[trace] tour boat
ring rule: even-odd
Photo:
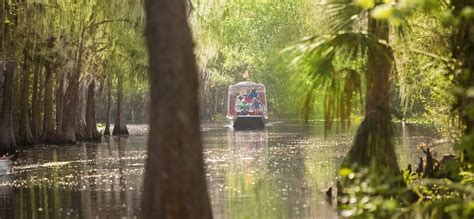
[[[268,119],[268,114],[266,94],[265,86],[251,81],[243,81],[229,87],[228,92],[228,107],[227,118],[232,122],[232,127],[236,130],[257,130],[265,128],[265,120]]]
[[[8,175],[11,171],[14,160],[15,161],[19,154],[20,153],[16,152],[10,155],[0,156],[0,176],[4,175]]]

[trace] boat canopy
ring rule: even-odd
[[[265,86],[251,81],[243,81],[229,87],[228,94],[228,106],[227,119],[235,119],[238,117],[261,117],[267,119],[268,117],[267,112],[267,103]]]

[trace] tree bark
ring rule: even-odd
[[[17,146],[16,141],[14,134],[12,120],[13,122],[12,112],[13,90],[14,76],[15,62],[6,62],[3,67],[4,73],[4,80],[3,95],[2,110],[0,116],[0,156],[4,155],[7,153],[12,153],[16,150]]]
[[[20,108],[19,136],[19,145],[33,145],[38,143],[34,137],[31,130],[29,113],[30,111],[29,97],[29,93],[30,79],[29,81],[30,73],[28,63],[28,56],[26,48],[23,50],[24,60],[22,71],[23,70],[21,81]]]
[[[86,136],[85,137],[86,127],[86,98],[86,94],[87,86],[85,82],[79,82],[78,98],[78,102],[76,106],[77,107],[76,112],[76,139],[79,140],[85,140]]]
[[[192,36],[187,22],[185,4],[184,0],[147,0],[145,4],[147,17],[146,32],[148,46],[150,67],[150,82],[151,90],[150,131],[148,145],[148,156],[146,164],[143,205],[143,218],[212,218],[212,214],[207,189],[203,158],[199,117],[198,94],[198,77],[193,48]]]
[[[100,141],[101,137],[100,133],[97,129],[97,125],[95,111],[95,82],[93,79],[89,84],[87,93],[87,97],[86,118],[85,139],[85,140],[92,141]]]
[[[82,65],[84,49],[84,43],[86,27],[82,26],[81,35],[78,49],[77,54],[75,61],[76,64],[69,78],[68,85],[65,95],[63,97],[63,108],[61,118],[62,116],[62,128],[61,132],[57,132],[55,139],[56,143],[76,143],[77,139],[76,137],[77,131],[77,106],[79,103],[79,92],[80,78],[82,69]]]
[[[54,141],[56,143],[76,143],[76,137],[77,117],[76,119],[77,106],[79,99],[79,79],[80,73],[76,70],[71,76],[69,80],[68,85],[66,92],[63,97],[64,105],[62,112],[62,129],[59,133],[58,131]]]
[[[56,134],[58,134],[62,133],[63,125],[63,119],[64,99],[64,89],[64,82],[65,78],[63,74],[59,73],[58,74],[57,80],[56,99],[56,118],[55,116],[56,122]]]
[[[368,65],[366,77],[366,94],[365,117],[357,132],[354,142],[345,164],[350,167],[354,163],[363,167],[367,167],[376,172],[388,174],[401,175],[399,168],[392,139],[393,135],[389,103],[390,97],[389,93],[390,89],[390,84],[389,77],[392,67],[392,61],[391,52],[388,46],[382,48],[378,46],[369,46],[368,53]],[[387,21],[372,19],[369,14],[369,33],[376,38],[388,42],[389,38],[389,25]]]
[[[45,70],[44,93],[44,109],[43,114],[44,114],[43,118],[42,141],[46,142],[50,142],[54,137],[53,111],[53,86],[52,88],[53,82],[53,74],[50,62],[45,65]]]
[[[112,105],[112,80],[110,75],[108,78],[107,76],[107,100],[106,119],[106,126],[104,131],[104,135],[110,135],[110,125]]]
[[[118,78],[117,89],[117,106],[115,122],[113,131],[113,135],[128,135],[129,133],[126,124],[124,112],[123,99],[124,96],[123,91],[123,77],[121,74]]]
[[[3,69],[3,64],[1,64],[0,67],[1,68],[0,71],[0,106],[2,106],[3,102],[3,95],[4,83],[5,71]]]
[[[41,78],[41,66],[39,65],[39,61],[35,64],[34,71],[33,83],[32,104],[32,116],[31,120],[32,126],[32,133],[35,139],[39,139],[40,137],[41,130],[40,125],[40,116],[41,118],[40,112],[41,90],[39,85]]]

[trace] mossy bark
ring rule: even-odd
[[[87,87],[86,82],[82,81],[79,84],[78,97],[78,101],[76,105],[76,139],[79,141],[86,140],[86,117],[87,91]]]
[[[79,72],[74,72],[69,79],[68,86],[66,92],[63,97],[62,118],[62,123],[61,130],[57,130],[55,138],[53,143],[66,144],[73,144],[77,142],[76,134],[77,120],[76,116],[77,110],[77,106],[79,99],[79,76],[80,76]]]
[[[87,94],[86,115],[86,119],[85,136],[85,140],[90,141],[100,141],[101,137],[100,133],[97,129],[97,125],[95,111],[95,81],[93,80],[89,83],[88,88]]]
[[[57,74],[57,79],[56,98],[56,102],[55,106],[56,108],[55,112],[56,116],[55,115],[56,124],[55,133],[57,134],[62,133],[63,127],[63,121],[64,101],[65,90],[64,86],[65,82],[65,75],[59,72]]]
[[[19,113],[20,111],[19,130],[18,143],[21,145],[30,146],[38,143],[31,130],[30,119],[29,113],[30,113],[29,93],[30,81],[30,72],[29,65],[28,52],[26,47],[23,52],[24,57],[23,62],[21,82],[21,90],[19,102],[20,106]]]
[[[126,124],[125,116],[123,110],[124,112],[124,106],[123,101],[124,97],[123,88],[124,84],[122,75],[121,74],[118,78],[117,89],[117,105],[115,122],[113,131],[113,135],[128,135],[129,133]]]
[[[40,105],[42,93],[42,86],[38,86],[41,82],[42,78],[41,79],[42,74],[41,67],[43,67],[39,64],[39,60],[37,60],[37,62],[34,67],[33,85],[32,98],[31,122],[31,127],[33,135],[34,138],[39,139],[40,137],[41,131],[40,124],[41,126],[40,116],[41,118],[40,109]]]
[[[41,137],[44,142],[49,142],[54,138],[54,134],[53,111],[53,75],[52,68],[50,63],[46,63],[45,68],[44,92],[43,122],[42,137]]]
[[[3,66],[4,72],[3,97],[2,108],[0,116],[0,156],[4,155],[7,153],[13,153],[17,148],[16,140],[14,135],[13,126],[12,122],[13,122],[12,110],[13,92],[14,74],[14,70],[16,66],[14,62],[6,61]]]

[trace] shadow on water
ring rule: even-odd
[[[143,171],[143,164],[144,154],[141,145],[134,148],[126,138],[115,138],[110,141],[107,137],[102,144],[92,144],[84,143],[68,147],[46,146],[25,151],[21,155],[17,161],[14,174],[10,175],[11,179],[4,185],[0,189],[12,188],[9,199],[13,199],[13,204],[5,211],[9,214],[8,218],[12,215],[16,218],[78,218],[109,217],[113,218],[138,216],[140,212],[139,205],[139,197],[141,189],[141,178]],[[144,143],[140,140],[134,144]]]
[[[306,124],[285,122],[276,122],[268,126],[266,130],[256,132],[246,131],[234,131],[221,124],[207,124],[203,126],[203,136],[205,160],[210,194],[215,218],[333,218],[337,217],[333,210],[325,201],[325,197],[321,191],[333,183],[336,171],[348,150],[355,130],[355,126],[347,130],[334,131],[325,136],[323,123]],[[139,217],[146,144],[147,125],[142,125],[130,126],[131,133],[129,137],[113,138],[105,137],[103,143],[83,143],[71,146],[43,146],[23,151],[14,165],[13,174],[0,177],[0,218],[104,218]],[[399,156],[400,165],[405,166],[410,162],[416,162],[421,153],[416,147],[420,144],[436,144],[435,151],[439,155],[450,152],[449,146],[436,138],[434,133],[425,127],[408,125],[402,126],[396,125],[397,135],[395,139]]]

